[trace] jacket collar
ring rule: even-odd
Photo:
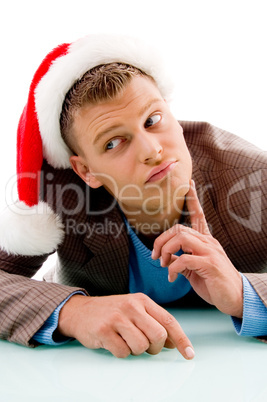
[[[228,237],[223,228],[218,215],[215,209],[211,194],[208,187],[212,185],[211,183],[206,183],[200,170],[196,163],[195,163],[193,159],[193,174],[192,176],[195,182],[198,196],[205,215],[206,219],[208,223],[211,234],[218,240],[224,249],[225,249],[229,246],[229,242]],[[188,215],[186,219],[188,222]]]

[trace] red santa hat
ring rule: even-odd
[[[39,176],[44,158],[51,165],[55,168],[65,169],[70,167],[69,157],[73,154],[62,139],[60,131],[60,116],[65,96],[74,83],[89,70],[99,65],[115,62],[120,62],[132,65],[140,69],[154,78],[163,97],[168,98],[172,85],[166,74],[158,54],[147,44],[137,39],[119,35],[97,34],[88,36],[69,44],[63,44],[54,49],[47,55],[34,75],[30,88],[27,103],[20,118],[17,135],[17,182],[19,201],[3,211],[0,217],[0,248],[12,254],[31,255],[39,255],[53,252],[64,239],[64,228],[59,216],[55,214],[47,204],[39,200]]]

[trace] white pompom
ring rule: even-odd
[[[41,202],[37,205],[32,207],[27,206],[24,202],[18,200],[18,202],[6,208],[0,214],[0,248],[10,254],[28,256],[41,255],[53,252],[63,240],[64,236],[64,227],[59,216],[54,213],[47,203]]]

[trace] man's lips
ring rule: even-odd
[[[165,176],[175,167],[177,162],[175,160],[174,162],[168,161],[169,162],[164,162],[158,166],[152,169],[152,170],[148,176],[148,177],[145,183],[152,182],[159,180]]]

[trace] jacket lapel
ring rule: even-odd
[[[93,254],[93,256],[88,264],[88,274],[92,282],[97,288],[106,290],[106,293],[127,293],[129,286],[128,259],[129,261],[129,244],[125,225],[117,206],[114,202],[110,205],[111,198],[108,193],[103,192],[103,197],[99,199],[98,210],[103,213],[98,214],[94,214],[89,217],[88,233],[84,238],[84,243],[90,250]]]

